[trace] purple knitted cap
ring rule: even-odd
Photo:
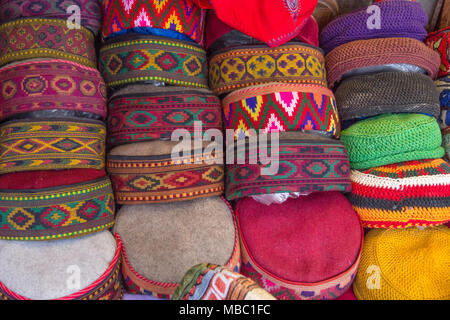
[[[350,13],[341,16],[334,20],[325,27],[320,36],[320,41],[321,47],[327,53],[339,46],[346,43],[357,40],[394,37],[406,37],[424,41],[427,35],[426,27],[428,22],[428,17],[420,3],[407,0],[387,0],[374,4],[380,8],[380,28],[368,28],[368,20],[371,27],[375,26],[369,18],[374,16],[374,11],[367,12],[367,8],[360,9]]]

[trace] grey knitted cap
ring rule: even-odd
[[[439,118],[440,112],[439,94],[433,81],[429,76],[417,73],[409,72],[383,72],[367,75],[356,76],[345,80],[341,83],[336,91],[335,95],[340,117],[343,121],[374,116],[386,113],[424,113]]]

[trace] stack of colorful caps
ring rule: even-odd
[[[425,42],[428,46],[439,54],[441,58],[441,62],[438,74],[438,78],[435,82],[439,93],[439,99],[441,110],[440,124],[441,126],[443,137],[443,145],[445,149],[447,158],[448,160],[450,153],[450,74],[450,26],[447,27],[429,34]]]
[[[127,292],[168,299],[172,296],[187,270],[200,263],[214,263],[238,272],[240,264],[240,254],[238,237],[233,210],[222,196],[224,189],[223,147],[208,140],[209,136],[221,134],[222,126],[222,115],[220,101],[208,88],[208,77],[206,52],[203,48],[205,17],[206,11],[190,0],[161,1],[143,0],[130,1],[106,0],[103,4],[104,16],[99,63],[108,91],[108,143],[107,169],[111,177],[116,201],[120,206],[114,231],[123,242],[123,264],[122,271]]]
[[[435,227],[450,221],[450,166],[443,158],[442,138],[438,122],[440,113],[439,96],[433,80],[438,76],[440,61],[439,55],[423,43],[426,37],[427,16],[420,3],[401,0],[385,0],[377,3],[374,10],[362,9],[339,17],[330,23],[321,33],[321,44],[327,53],[327,67],[329,84],[336,90],[337,103],[344,129],[341,138],[347,148],[351,169],[352,190],[349,200],[361,219],[364,227],[373,229],[366,234],[360,268],[353,286],[356,296],[361,299],[448,299],[450,292],[448,277],[449,253],[449,232],[447,226]]]
[[[350,170],[347,154],[343,144],[339,141],[340,127],[334,94],[327,86],[324,55],[318,44],[318,25],[313,17],[306,18],[304,26],[291,41],[275,47],[270,47],[266,44],[225,24],[217,15],[211,12],[208,18],[206,41],[209,57],[209,79],[212,90],[221,97],[227,136],[226,198],[236,202],[236,212],[242,251],[242,263],[241,272],[278,299],[333,299],[339,297],[349,288],[356,273],[362,244],[362,228],[358,217],[345,197],[340,192],[350,192]]]
[[[5,0],[0,2],[0,106],[0,299],[120,299],[123,291],[120,279],[120,261],[121,243],[107,229],[113,225],[115,206],[111,182],[105,172],[106,106],[106,88],[100,73],[96,68],[95,38],[101,23],[101,9],[96,0],[50,1]],[[77,19],[70,25],[72,10],[76,10]]]

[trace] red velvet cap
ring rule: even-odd
[[[343,294],[351,284],[358,265],[363,236],[362,226],[358,216],[345,196],[338,192],[322,192],[314,193],[309,196],[288,200],[282,204],[274,204],[267,206],[249,198],[240,199],[236,209],[243,251],[248,259],[244,258],[243,273],[248,276],[248,268],[254,269],[258,275],[256,277],[259,283],[263,282],[262,286],[276,297],[287,289],[291,291],[288,297],[283,294],[280,298],[311,299],[328,299],[335,298]],[[275,284],[277,288],[272,289],[267,281]]]

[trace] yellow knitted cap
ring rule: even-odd
[[[445,300],[450,299],[450,229],[445,226],[427,228],[423,230],[417,228],[399,229],[374,229],[367,233],[365,237],[360,266],[353,287],[356,297],[361,300]]]

